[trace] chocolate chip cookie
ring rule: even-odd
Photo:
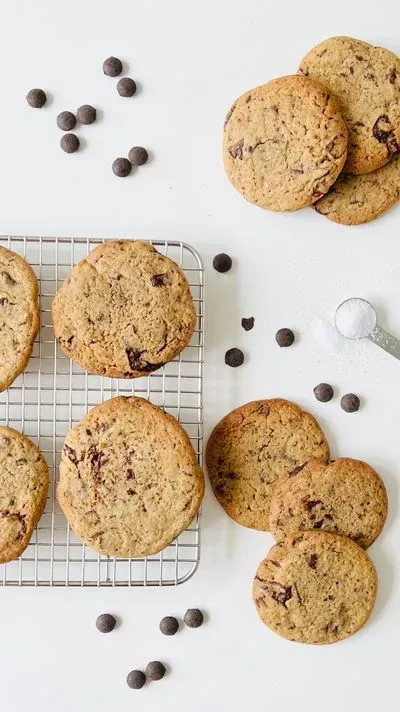
[[[278,478],[288,472],[293,472],[311,459],[318,458],[326,462],[329,460],[329,449],[323,433],[316,420],[293,403],[280,399],[255,401],[240,407],[225,416],[214,429],[208,442],[206,453],[206,460],[209,474],[214,493],[227,514],[240,524],[255,529],[268,531],[270,503],[274,484]]]
[[[46,462],[37,447],[24,435],[8,427],[0,426],[0,563],[8,562],[17,558],[28,546],[32,533],[44,510],[48,491],[49,474]]]
[[[38,298],[38,283],[34,272],[24,259],[17,254],[5,248],[0,245],[0,391],[6,390],[25,369],[31,356],[33,344],[40,325]]]
[[[275,79],[242,95],[233,105],[225,119],[223,150],[225,169],[231,183],[247,200],[264,208],[276,211],[292,211],[313,203],[326,192],[336,179],[343,167],[346,157],[348,139],[346,125],[340,114],[336,100],[318,83],[300,75],[295,75]]]
[[[317,460],[311,461],[293,475],[284,475],[277,481],[272,495],[269,521],[271,530],[277,541],[282,541],[286,535],[294,531],[317,529],[344,535],[354,540],[363,548],[368,548],[379,535],[386,520],[388,506],[386,490],[383,481],[374,469],[364,462],[348,458],[342,458],[328,464]]]
[[[326,195],[314,204],[315,210],[334,222],[345,225],[357,225],[369,222],[383,214],[400,200],[400,158],[396,157],[377,171],[362,175],[348,175],[342,174]]]
[[[258,568],[253,585],[253,597],[260,619],[271,629],[283,637],[296,642],[322,644],[337,642],[353,634],[365,624],[374,606],[377,592],[377,576],[374,566],[365,551],[354,542],[345,537],[325,532],[309,531],[290,534],[285,541],[273,546]]]
[[[312,49],[302,60],[299,71],[304,75],[319,81],[326,89],[337,97],[342,115],[346,120],[349,132],[348,156],[343,172],[354,174],[364,174],[378,169],[399,153],[400,135],[400,59],[390,51],[350,37],[334,37],[324,41]]]
[[[149,374],[176,357],[190,341],[195,325],[195,310],[192,296],[185,276],[180,268],[169,258],[160,254],[149,242],[127,241],[107,241],[97,247],[72,270],[54,299],[52,309],[54,330],[61,347],[67,355],[85,369],[96,374],[119,378],[134,378]]]
[[[93,408],[85,418],[68,432],[62,452],[60,467],[60,480],[57,490],[58,500],[74,532],[96,551],[109,556],[136,557],[155,554],[165,547],[191,523],[200,506],[204,491],[204,477],[187,434],[173,417],[140,397],[116,397]]]

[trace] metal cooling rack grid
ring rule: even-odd
[[[56,500],[55,493],[61,448],[67,431],[86,414],[91,407],[116,395],[138,395],[146,398],[176,417],[189,434],[200,464],[202,460],[203,311],[204,285],[201,259],[194,249],[180,242],[152,241],[153,245],[180,265],[186,273],[196,306],[197,318],[196,329],[190,344],[178,358],[147,377],[128,381],[95,376],[84,371],[65,356],[56,343],[51,322],[51,302],[58,288],[73,266],[103,240],[87,238],[0,237],[0,244],[22,255],[33,268],[40,282],[41,328],[27,369],[0,398],[0,422],[23,432],[36,443],[48,462],[51,478],[46,509],[26,550],[17,561],[0,566],[0,586],[156,586],[174,585],[184,582],[196,571],[200,554],[200,526],[199,517],[175,541],[156,556],[134,559],[114,559],[98,555],[73,534]]]

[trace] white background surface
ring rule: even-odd
[[[370,344],[329,354],[315,343],[313,323],[348,296],[363,295],[377,305],[380,323],[400,335],[399,284],[399,244],[400,208],[368,226],[353,229],[333,225],[310,209],[287,215],[267,213],[243,201],[225,179],[220,159],[221,127],[225,112],[238,94],[279,74],[293,73],[306,50],[329,35],[349,34],[400,52],[400,7],[396,1],[337,0],[333,3],[255,0],[202,0],[201,4],[178,0],[0,1],[1,108],[0,233],[184,239],[200,249],[207,271],[206,433],[231,408],[258,397],[284,396],[301,403],[319,417],[336,454],[365,458],[382,473],[389,491],[390,515],[383,535],[370,551],[379,573],[380,586],[378,602],[370,625],[348,641],[328,647],[301,646],[279,639],[259,622],[251,600],[251,580],[258,562],[272,542],[270,535],[246,530],[230,522],[208,492],[204,508],[201,565],[194,579],[175,590],[0,590],[0,705],[8,712],[27,710],[145,710],[239,711],[248,708],[330,712],[369,711],[398,702],[398,636],[400,612],[398,489],[399,387],[400,364]],[[99,123],[78,132],[86,143],[82,152],[67,157],[58,147],[57,112],[88,102],[102,109]],[[185,630],[169,640],[158,632],[158,622],[164,614],[182,615],[188,606],[206,609],[210,620],[200,630]],[[135,144],[151,147],[155,159],[128,180],[115,179],[111,171],[112,160]],[[133,99],[119,99],[114,80],[102,75],[102,61],[111,54],[121,57],[142,89]],[[172,667],[168,677],[137,692],[126,688],[125,673],[156,657]],[[362,410],[353,416],[341,412],[338,396],[328,405],[315,402],[312,389],[321,379],[333,383],[339,395],[350,390],[363,396]],[[97,613],[110,610],[120,616],[123,624],[110,636],[100,636],[93,626]],[[28,108],[24,96],[31,87],[41,86],[53,96],[50,105],[39,112]],[[233,345],[245,349],[246,364],[236,371],[223,366],[224,351]],[[210,269],[213,255],[225,249],[234,257],[234,269],[224,276]],[[295,347],[280,351],[273,340],[276,328],[293,327],[298,337]],[[255,329],[247,334],[240,327],[240,317],[255,315]]]

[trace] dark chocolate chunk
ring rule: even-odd
[[[234,368],[242,365],[244,361],[244,356],[243,352],[239,349],[234,347],[228,350],[225,354],[225,364]]]
[[[319,383],[314,389],[314,394],[317,400],[321,402],[326,402],[330,401],[333,397],[334,393],[333,389],[331,385],[326,383]]]
[[[61,130],[66,131],[71,131],[75,127],[76,123],[76,117],[72,112],[68,111],[64,111],[59,113],[57,117],[57,125]]]
[[[133,689],[141,689],[144,685],[146,681],[146,676],[142,671],[138,670],[133,670],[128,673],[126,680],[129,687]]]
[[[41,89],[37,88],[30,90],[26,96],[27,103],[33,108],[42,108],[46,102],[47,98],[45,92]]]
[[[157,274],[152,276],[151,278],[151,282],[152,286],[156,287],[165,286],[171,283],[170,280],[168,273],[160,273],[162,274]]]
[[[201,626],[203,622],[204,618],[203,613],[198,609],[188,609],[184,616],[184,621],[187,626],[191,628],[196,628]]]
[[[130,97],[134,95],[136,91],[137,87],[135,81],[128,77],[124,77],[119,80],[117,84],[117,90],[120,96],[125,97]]]
[[[114,160],[112,165],[112,169],[115,175],[119,177],[125,177],[130,174],[132,169],[132,165],[128,159],[123,157],[119,157]]]
[[[79,107],[77,111],[77,118],[80,123],[86,125],[92,124],[96,119],[97,114],[96,113],[96,109],[90,105],[86,104]]]
[[[352,393],[349,393],[344,395],[341,399],[340,404],[342,408],[345,412],[350,413],[358,411],[360,406],[360,400],[358,396]]]
[[[151,681],[156,681],[162,679],[166,673],[166,669],[164,665],[159,661],[152,661],[147,664],[146,670],[146,677]]]
[[[63,451],[66,456],[73,464],[77,465],[79,460],[78,459],[76,451],[72,448],[66,444],[64,444]]]
[[[217,272],[224,273],[230,270],[232,266],[232,260],[230,256],[225,253],[220,253],[215,256],[213,260],[213,267]]]
[[[392,68],[390,71],[388,76],[389,80],[390,83],[393,84],[395,83],[397,77],[397,73],[395,68]]]
[[[104,74],[111,77],[115,77],[121,74],[123,68],[121,60],[115,57],[111,56],[104,61],[103,66],[103,70]]]
[[[112,631],[116,624],[116,620],[114,616],[110,614],[102,614],[97,617],[96,622],[96,626],[100,632],[104,633],[108,633]]]
[[[287,347],[291,346],[294,342],[295,338],[294,334],[292,330],[288,328],[281,328],[276,332],[275,339],[277,343],[280,347]]]
[[[376,121],[372,130],[373,136],[381,143],[385,143],[389,158],[398,154],[400,150],[392,125],[387,114],[382,114]]]
[[[321,500],[315,500],[305,499],[304,502],[304,506],[307,511],[311,511],[313,508],[319,504],[323,504]]]
[[[316,568],[317,560],[318,558],[316,554],[313,554],[309,557],[308,562],[309,567],[315,570]]]
[[[243,158],[243,153],[244,139],[241,139],[235,144],[229,147],[228,150],[232,158],[237,158],[240,160],[244,159]]]
[[[75,152],[79,149],[80,143],[78,138],[75,134],[67,133],[62,136],[60,140],[60,145],[63,151],[69,154]]]
[[[143,165],[147,162],[148,158],[148,153],[146,149],[139,146],[135,146],[130,149],[128,156],[129,160],[133,166],[139,166]]]
[[[165,616],[161,621],[159,625],[160,630],[163,634],[168,636],[175,635],[179,628],[178,620],[174,617],[170,616]]]
[[[285,586],[275,581],[270,581],[261,579],[256,576],[256,578],[260,583],[260,587],[264,590],[278,603],[286,607],[286,602],[293,597],[292,586]]]
[[[245,331],[249,331],[250,330],[254,327],[254,323],[255,321],[254,317],[249,317],[251,318],[242,318],[241,323],[242,326]]]
[[[126,352],[131,369],[135,371],[151,372],[160,368],[163,364],[161,363],[157,364],[153,364],[149,362],[141,360],[141,357],[144,352],[139,351],[130,347],[126,348]]]

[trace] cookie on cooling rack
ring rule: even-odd
[[[40,323],[38,297],[38,282],[32,269],[22,257],[4,247],[0,246],[0,391],[3,391],[10,386],[17,377],[26,368],[32,352],[33,343],[38,331]]]
[[[4,563],[16,559],[28,546],[32,533],[44,510],[48,490],[49,474],[46,462],[37,447],[24,435],[8,427],[0,426],[0,562]]]
[[[57,490],[58,500],[74,532],[99,553],[119,557],[138,557],[157,553],[171,542],[191,523],[199,509],[204,493],[204,476],[188,436],[176,419],[142,398],[134,397],[116,397],[93,408],[81,422],[68,432],[62,452],[60,467],[60,480]]]
[[[55,334],[64,352],[82,367],[93,373],[119,378],[134,378],[149,374],[176,357],[189,342],[195,327],[195,311],[193,299],[185,275],[175,262],[160,253],[148,242],[126,240],[105,242],[97,247],[72,270],[53,301],[52,312]]]

